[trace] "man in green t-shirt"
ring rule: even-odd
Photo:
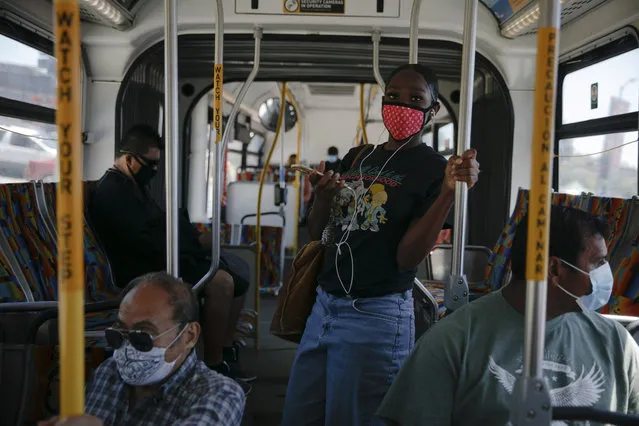
[[[387,394],[377,413],[389,426],[480,426],[507,425],[513,401],[512,392],[516,379],[522,372],[526,283],[525,278],[527,234],[527,216],[518,227],[512,249],[512,280],[509,285],[466,306],[441,321],[421,338]],[[547,315],[543,372],[549,386],[553,406],[584,406],[624,413],[639,413],[639,347],[627,331],[618,323],[594,312],[608,302],[612,290],[613,276],[607,261],[606,224],[576,209],[553,207],[551,211],[548,275]],[[568,424],[563,422],[553,422],[553,426]]]

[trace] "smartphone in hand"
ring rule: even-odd
[[[312,168],[299,164],[295,164],[290,166],[291,169],[296,171],[300,171],[301,173],[310,175],[315,173],[316,174],[321,177],[322,175],[323,177],[323,173],[316,170]]]

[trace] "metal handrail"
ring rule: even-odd
[[[165,0],[165,43],[164,47],[165,73],[165,129],[166,151],[165,155],[166,181],[166,242],[167,246],[166,255],[166,269],[169,274],[179,278],[179,215],[178,194],[179,148],[178,69],[177,0]]]
[[[477,19],[479,0],[466,0],[464,22],[464,32],[462,52],[462,77],[459,118],[459,127],[456,154],[460,156],[471,147],[472,110],[473,102],[477,25]],[[456,182],[455,189],[455,203],[453,237],[453,247],[451,273],[444,295],[446,309],[455,310],[468,303],[469,297],[469,287],[463,270],[464,264],[464,247],[466,242],[468,185],[464,182]]]
[[[409,50],[409,64],[418,64],[419,36],[418,37],[419,30],[419,18],[422,0],[414,0],[412,7],[410,21],[410,27]]]
[[[380,71],[379,61],[380,51],[381,33],[379,30],[375,30],[372,35],[373,47],[373,70],[375,78],[382,92],[385,90],[385,83]]]

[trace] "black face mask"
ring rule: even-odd
[[[138,185],[142,187],[149,185],[151,180],[156,176],[157,170],[147,165],[141,165],[141,166],[137,173],[133,175],[133,177]]]
[[[132,154],[133,157],[137,160],[140,165],[140,167],[137,173],[133,173],[130,167],[128,167],[129,171],[137,184],[141,187],[145,187],[150,184],[150,181],[156,176],[157,172],[157,162],[142,158],[138,155]]]

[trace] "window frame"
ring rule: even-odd
[[[40,122],[50,124],[56,124],[56,110],[54,109],[32,104],[26,102],[0,97],[0,115],[23,120]],[[26,28],[19,25],[6,17],[0,16],[0,35],[10,38],[24,45],[35,49],[47,55],[55,57],[53,40],[49,39]]]
[[[567,124],[562,124],[563,118],[563,93],[565,77],[570,74],[639,48],[639,32],[636,28],[627,26],[593,42],[571,54],[564,55],[558,67],[557,92],[555,123],[554,154],[559,154],[559,145],[561,140],[592,136],[600,136],[613,133],[622,133],[639,131],[639,121],[637,117],[639,112],[633,112],[612,116],[588,120]],[[559,158],[553,157],[553,177],[552,184],[554,189],[559,192]],[[637,184],[636,193],[639,194],[639,168],[637,174]],[[605,196],[607,194],[595,194]]]

